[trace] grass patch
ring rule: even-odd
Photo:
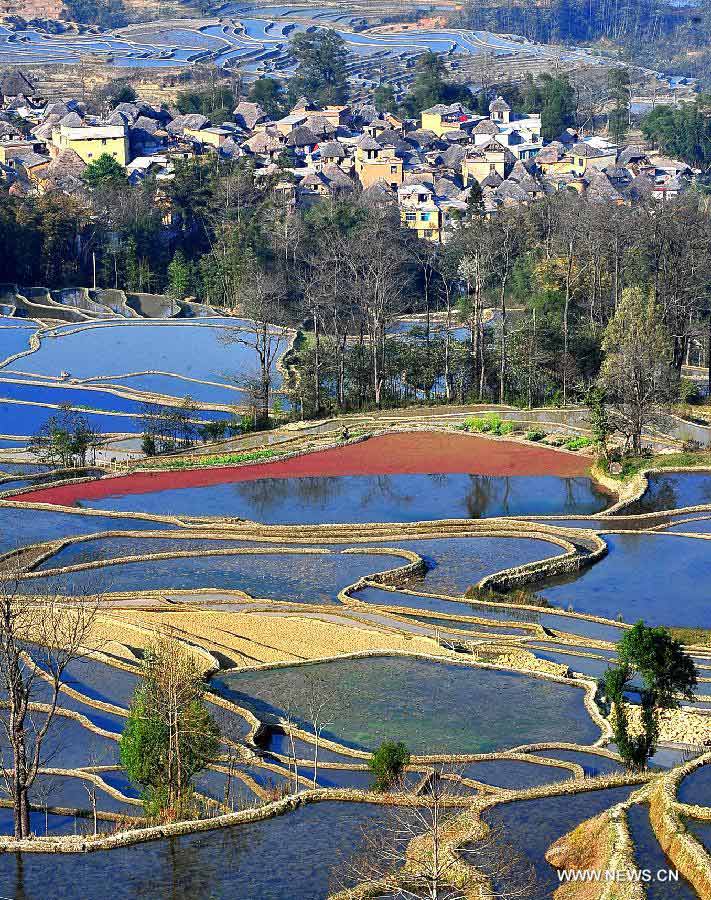
[[[658,469],[695,467],[704,468],[711,468],[711,451],[687,452],[681,451],[677,453],[652,456],[631,457],[626,459],[622,462],[622,471],[620,475],[609,475],[620,480],[624,480],[638,473],[643,470],[653,468]]]
[[[465,598],[492,603],[506,603],[516,605],[530,605],[545,608],[550,607],[550,603],[546,598],[524,588],[514,588],[508,591],[499,591],[489,588],[481,589],[475,586],[471,586],[465,593]]]
[[[686,645],[692,645],[711,646],[711,629],[682,627],[670,627],[669,631],[675,639]]]
[[[175,459],[164,459],[156,458],[149,462],[143,463],[139,468],[157,468],[174,470],[200,468],[212,466],[227,466],[242,463],[263,461],[279,455],[279,451],[272,449],[266,449],[219,455],[186,457]]]

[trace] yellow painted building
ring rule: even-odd
[[[83,161],[89,164],[105,154],[114,158],[120,165],[125,167],[130,160],[128,129],[125,125],[89,125],[75,126],[61,125],[52,131],[52,143],[55,149],[55,155],[63,150],[68,149],[74,150]]]
[[[460,130],[463,123],[468,122],[471,118],[466,109],[459,103],[454,103],[450,105],[438,104],[421,112],[421,126],[422,130],[430,131],[440,137],[446,133]]]
[[[494,173],[498,175],[501,179],[505,179],[506,148],[493,139],[483,147],[469,148],[462,162],[462,176],[465,186],[471,184],[474,179],[480,183],[488,176]]]
[[[414,230],[419,238],[439,243],[442,239],[443,214],[435,201],[432,191],[425,186],[421,185],[405,185],[400,187],[398,191],[398,201],[402,226]]]
[[[382,146],[370,136],[364,136],[357,144],[355,159],[355,171],[363,188],[367,188],[379,181],[383,181],[395,189],[403,182],[403,162],[396,154],[395,147]]]
[[[218,149],[233,134],[229,130],[218,127],[207,127],[200,129],[193,129],[185,128],[184,133],[185,137],[202,145],[209,146]]]

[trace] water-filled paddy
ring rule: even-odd
[[[538,880],[536,897],[550,897],[559,885],[556,870],[545,861],[545,852],[552,843],[585,820],[626,799],[635,787],[622,787],[539,799],[518,801],[499,805],[485,812],[483,818],[490,826],[502,826],[505,838],[524,859],[527,864],[533,866]],[[505,880],[494,879],[496,889],[504,891],[512,888]]]
[[[326,802],[309,805],[283,816],[259,822],[113,850],[81,854],[26,854],[20,863],[14,854],[0,855],[0,892],[9,897],[42,897],[48,900],[78,900],[105,895],[110,872],[111,894],[117,900],[132,900],[136,897],[171,897],[181,900],[197,897],[232,900],[237,897],[253,900],[282,900],[286,897],[325,900],[334,886],[330,878],[340,859],[351,854],[357,846],[364,828],[375,829],[383,814],[380,807],[368,804]]]
[[[571,772],[567,769],[514,760],[503,759],[470,762],[462,766],[455,767],[455,771],[462,776],[494,786],[518,790],[552,783],[574,777]]]
[[[579,751],[555,749],[555,750],[536,750],[535,755],[564,761],[573,762],[581,765],[586,776],[591,777],[619,772],[622,767],[620,762],[598,754]]]
[[[230,386],[218,384],[205,384],[199,381],[178,375],[166,374],[130,374],[128,375],[118,375],[109,379],[95,380],[89,383],[97,386],[109,384],[121,388],[181,398],[189,396],[198,402],[235,406],[243,405],[245,401],[244,392]]]
[[[135,474],[32,495],[32,499],[63,504],[77,503],[104,508],[239,517],[274,523],[299,523],[409,521],[547,512],[585,513],[601,510],[610,500],[585,473],[590,460],[546,449],[455,434],[428,433],[416,434],[399,433],[269,463],[173,472]]]
[[[336,602],[338,591],[372,572],[386,570],[407,562],[397,557],[372,554],[324,554],[287,552],[283,553],[198,556],[178,559],[172,558],[117,564],[101,569],[89,569],[66,574],[61,578],[68,591],[80,595],[102,592],[120,592],[138,590],[209,588],[242,590],[255,597],[310,603]],[[42,591],[44,585],[55,584],[52,576],[28,579],[22,583],[26,592]]]
[[[678,473],[655,474],[648,477],[649,487],[641,499],[625,508],[625,513],[636,514],[711,504],[711,472],[684,472]]]
[[[558,580],[539,587],[537,592],[559,606],[612,619],[621,614],[626,622],[633,623],[640,619],[651,625],[704,626],[708,623],[708,598],[705,586],[711,583],[711,554],[707,541],[661,534],[647,535],[622,534],[605,536],[610,552],[603,560],[584,570],[575,578]]]
[[[370,749],[386,739],[403,740],[414,754],[454,752],[459,753],[490,752],[524,743],[549,740],[565,731],[569,739],[586,743],[595,740],[600,734],[585,710],[581,689],[524,675],[411,658],[385,657],[343,660],[296,667],[217,675],[212,687],[236,703],[251,707],[257,715],[269,720],[288,703],[293,715],[305,721],[310,695],[326,683],[334,697],[328,734],[335,740]]]
[[[30,798],[32,804],[74,808],[84,810],[92,807],[87,788],[96,790],[97,809],[107,812],[115,812],[131,816],[140,816],[143,812],[142,807],[121,801],[96,786],[92,782],[75,777],[50,775],[39,775],[30,792]],[[78,829],[83,830],[86,820],[78,819]]]
[[[650,823],[648,806],[644,804],[635,804],[627,810],[627,820],[631,838],[635,846],[635,861],[638,868],[648,870],[653,874],[675,868],[660,847]],[[668,882],[653,877],[645,886],[646,900],[695,900],[698,896],[689,883],[681,875],[678,881]]]
[[[532,539],[482,536],[482,537],[411,541],[391,540],[388,545],[417,552],[429,566],[425,574],[411,579],[408,584],[411,589],[427,592],[457,595],[462,594],[472,585],[484,577],[507,568],[549,558],[563,553],[564,549],[547,541]],[[368,545],[377,546],[376,542]]]
[[[681,532],[707,534],[711,533],[711,518],[699,518],[690,520],[686,515],[682,520],[664,530],[672,532]]]
[[[40,348],[30,355],[20,358],[7,367],[6,372],[22,372],[57,377],[64,371],[75,378],[86,379],[109,375],[159,371],[179,374],[197,379],[229,383],[231,378],[251,374],[259,368],[255,351],[241,343],[225,344],[220,336],[246,336],[246,332],[230,331],[230,319],[219,319],[212,322],[127,322],[86,326],[64,326],[43,335]],[[274,370],[275,387],[279,381],[279,373]],[[287,342],[283,341],[283,351],[287,350]],[[235,320],[236,325],[243,324],[242,320]]]
[[[117,493],[97,500],[82,500],[81,505],[92,508],[183,515],[211,515],[237,517],[272,524],[314,524],[326,522],[405,522],[451,518],[477,518],[510,515],[530,515],[545,512],[597,512],[607,504],[608,497],[600,493],[589,478],[561,478],[553,476],[496,478],[465,474],[425,475],[404,475],[305,477],[286,479],[263,479],[192,488],[165,489],[154,493],[126,494]]]
[[[711,853],[711,821],[705,820],[686,818],[684,822],[689,831],[697,838],[704,847],[708,853]]]
[[[201,538],[176,537],[161,538],[121,537],[101,538],[74,543],[64,548],[41,564],[36,570],[50,569],[89,562],[173,551],[184,552],[195,552],[252,546],[256,546],[248,541],[225,538],[225,540]]]
[[[58,409],[50,407],[30,404],[0,401],[0,428],[4,434],[20,436],[31,436],[38,432],[49,419],[58,415]],[[81,410],[91,428],[102,433],[136,433],[141,431],[144,426],[142,421],[131,415],[113,415],[102,413],[96,413],[86,410]]]
[[[564,552],[558,546],[545,541],[532,539],[481,536],[483,537],[412,541],[393,538],[387,541],[368,542],[367,547],[385,547],[409,550],[419,554],[428,564],[426,575],[410,579],[412,589],[458,595],[464,593],[468,587],[485,576],[509,567],[551,557]],[[220,539],[170,537],[159,538],[114,537],[72,544],[41,564],[40,570],[90,561],[173,551],[195,552],[233,547],[254,547],[259,545],[252,542],[230,538]],[[345,548],[339,545],[326,545],[338,551]]]
[[[694,805],[705,806],[711,806],[711,765],[708,764],[697,769],[688,775],[682,780],[678,790],[678,798],[681,802]]]
[[[0,505],[0,554],[27,545],[72,536],[107,531],[142,530],[160,530],[171,526],[164,523],[138,519],[86,515]]]
[[[30,346],[30,336],[35,332],[36,328],[31,329],[27,327],[11,327],[0,327],[0,363],[16,354],[29,350]]]

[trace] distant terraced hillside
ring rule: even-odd
[[[20,16],[26,19],[38,17],[59,18],[63,8],[62,0],[0,0],[0,16],[5,15]]]

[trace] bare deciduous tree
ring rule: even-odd
[[[14,810],[14,835],[18,840],[30,836],[30,811],[29,792],[45,759],[47,735],[60,727],[56,715],[60,692],[68,665],[87,656],[98,603],[97,598],[83,598],[81,602],[70,602],[58,594],[36,596],[28,594],[18,572],[6,571],[0,578],[0,684],[4,695],[0,707],[0,725],[7,741],[0,756],[0,771]]]
[[[402,784],[397,796],[399,805],[384,808],[382,822],[379,827],[372,824],[363,829],[361,844],[357,851],[338,866],[335,876],[337,892],[331,900],[355,900],[376,890],[382,895],[403,900],[465,900],[475,883],[485,884],[490,878],[492,890],[485,895],[503,900],[532,897],[535,881],[534,872],[504,840],[500,829],[488,828],[480,838],[462,847],[454,845],[451,837],[458,806],[462,805],[462,795],[457,790],[459,778],[456,772],[444,773],[432,769],[419,793],[408,792]]]
[[[245,328],[234,327],[222,330],[219,340],[226,345],[239,344],[254,351],[258,370],[257,378],[250,380],[255,401],[257,424],[263,425],[268,423],[275,364],[286,348],[292,331],[288,326],[278,324],[285,320],[284,303],[289,290],[282,276],[269,273],[255,260],[251,260],[240,278],[233,300],[241,313],[251,320]]]

